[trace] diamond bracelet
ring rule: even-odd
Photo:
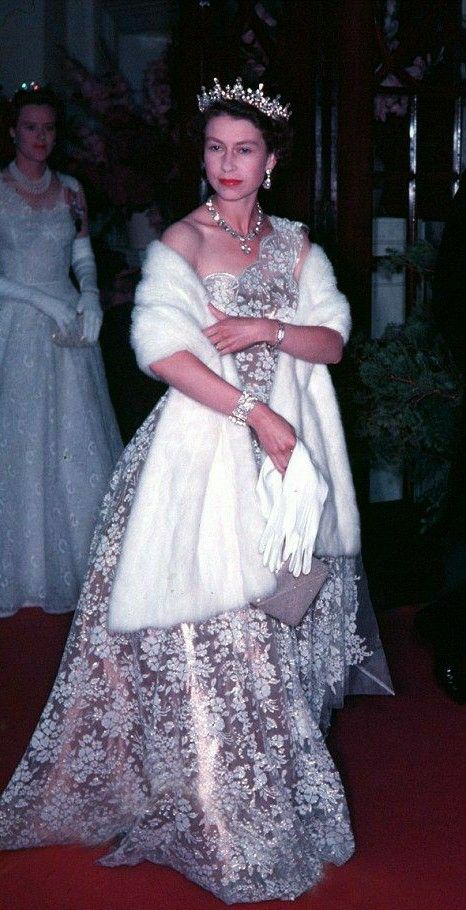
[[[231,422],[237,425],[242,426],[246,425],[246,420],[248,415],[254,407],[258,400],[254,395],[246,391],[243,391],[234,410],[228,417]]]

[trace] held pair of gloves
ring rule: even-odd
[[[311,570],[313,551],[322,512],[328,491],[328,486],[323,476],[313,463],[304,444],[298,439],[283,477],[273,464],[269,457],[265,459],[260,472],[256,489],[263,516],[267,523],[261,538],[259,548],[263,556],[263,564],[276,574],[285,561],[289,559],[288,569],[296,578],[301,574],[309,574]]]
[[[59,299],[50,296],[39,289],[20,284],[0,276],[0,296],[12,296],[34,306],[55,321],[60,331],[66,334],[72,326],[77,315],[82,315],[83,319],[82,332],[83,338],[89,345],[97,342],[102,322],[102,311],[100,306],[95,261],[89,237],[78,237],[73,243],[71,264],[80,289],[80,296],[75,310]]]

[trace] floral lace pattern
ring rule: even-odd
[[[229,315],[275,318],[285,322],[293,320],[298,298],[298,286],[293,274],[303,241],[302,225],[297,222],[287,222],[284,226],[279,219],[271,218],[273,232],[261,240],[258,261],[247,267],[238,277],[227,273],[215,273],[206,277],[204,283],[216,306]],[[278,357],[278,351],[272,350],[264,342],[237,353],[235,359],[240,380],[245,387],[260,400],[266,402],[269,398]]]
[[[131,634],[111,634],[107,627],[108,598],[138,478],[165,402],[161,400],[124,452],[111,481],[92,544],[89,569],[56,684],[28,750],[3,797],[0,814],[0,844],[7,848],[65,842],[101,843],[116,837],[115,849],[101,861],[106,865],[135,864],[144,859],[172,866],[228,903],[295,898],[319,880],[324,862],[345,863],[354,847],[342,785],[323,738],[332,706],[341,703],[352,667],[363,667],[380,645],[374,620],[371,636],[358,632],[358,582],[354,558],[329,558],[330,573],[317,599],[299,627],[293,629],[250,607],[196,624],[183,624],[171,629],[149,629]]]

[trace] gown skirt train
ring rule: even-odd
[[[292,628],[252,608],[224,614],[200,624],[184,624],[168,630],[149,629],[127,635],[107,632],[108,598],[129,510],[162,404],[162,399],[128,446],[114,474],[91,549],[90,567],[54,689],[27,751],[3,797],[0,810],[0,845],[6,849],[60,843],[100,844],[116,838],[115,849],[101,861],[106,865],[135,864],[145,859],[173,867],[228,902],[294,898],[318,881],[324,862],[344,863],[353,853],[353,839],[342,784],[324,742],[332,708],[340,706],[347,691],[388,693],[390,681],[360,567],[353,558],[329,557],[330,575],[300,626]]]

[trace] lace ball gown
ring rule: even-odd
[[[93,541],[89,569],[55,687],[26,754],[4,794],[0,810],[0,844],[7,849],[76,841],[95,845],[116,837],[114,848],[101,862],[108,866],[133,865],[145,859],[175,868],[228,903],[295,898],[319,880],[324,862],[343,863],[353,854],[353,840],[342,783],[324,742],[332,708],[341,705],[346,692],[393,692],[359,561],[349,557],[325,557],[331,573],[300,626],[292,628],[248,606],[198,624],[185,623],[170,629],[147,629],[131,634],[110,634],[107,627],[109,593],[138,479],[165,403],[163,398],[126,448],[113,476]],[[298,296],[293,272],[302,240],[300,226],[272,218],[274,232],[262,242],[259,260],[237,277],[222,272],[203,279],[214,304],[229,313],[255,315],[273,311],[281,319],[290,318]],[[235,356],[243,385],[267,401],[278,355],[264,344]]]
[[[10,615],[22,606],[39,605],[48,612],[57,613],[75,609],[85,572],[91,537],[108,480],[122,447],[108,392],[99,345],[81,348],[58,347],[51,339],[57,324],[33,305],[4,295],[0,303],[0,616]],[[62,191],[52,208],[33,208],[0,176],[0,276],[59,298],[75,309],[78,294],[69,277],[71,249],[76,230]]]

